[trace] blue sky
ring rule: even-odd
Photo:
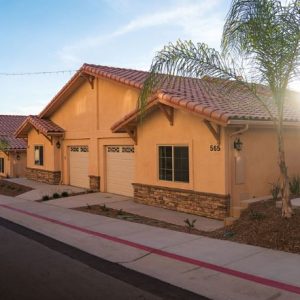
[[[5,72],[9,73],[66,70],[74,70],[79,68],[84,62],[98,64],[147,70],[156,51],[160,50],[166,43],[175,42],[178,38],[204,42],[218,49],[225,17],[230,5],[231,0],[81,0],[25,0],[0,0],[0,26],[1,30],[0,39],[0,73]],[[0,106],[0,113],[21,114],[38,114],[70,77],[72,73],[61,74],[21,76],[0,76],[1,95]]]

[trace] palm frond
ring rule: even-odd
[[[228,55],[224,55],[203,43],[194,44],[190,41],[183,41],[179,40],[174,44],[171,43],[158,52],[154,59],[150,69],[150,73],[140,94],[139,102],[140,108],[143,112],[150,95],[159,90],[172,89],[174,81],[179,77],[206,78],[201,81],[202,86],[206,86],[208,94],[212,88],[217,89],[229,100],[234,97],[247,99],[254,96],[260,105],[264,107],[272,121],[275,117],[267,106],[264,100],[257,91],[257,85],[247,81],[247,75],[241,67]]]

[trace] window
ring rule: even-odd
[[[189,161],[188,146],[159,146],[159,179],[162,180],[170,181],[189,182]]]
[[[4,173],[4,158],[0,158],[0,173]]]
[[[34,157],[35,165],[39,165],[42,166],[43,164],[43,157],[44,155],[43,150],[43,146],[37,145],[39,146],[34,146]]]

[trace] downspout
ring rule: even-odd
[[[247,131],[248,131],[249,127],[249,126],[248,122],[244,127],[244,128],[238,130],[230,134],[231,137],[236,135],[241,134]]]
[[[230,168],[230,181],[229,192],[231,200],[230,201],[230,216],[232,216],[233,201],[232,197],[233,191],[233,173],[234,173],[232,161],[233,159],[233,154],[231,150],[232,140],[231,142],[231,137],[241,134],[249,130],[249,125],[247,122],[244,127],[230,134],[230,136],[228,146],[228,151],[230,159],[229,158]]]

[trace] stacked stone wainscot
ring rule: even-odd
[[[135,183],[133,183],[134,191],[134,198],[136,202],[149,205],[165,208],[178,211],[222,220],[229,216],[230,199],[229,195],[224,195],[205,193],[189,190],[179,189],[157,186]]]
[[[33,180],[42,182],[50,184],[56,185],[60,184],[61,180],[61,171],[51,171],[39,169],[31,168],[26,168],[26,175],[25,173],[26,178]]]
[[[100,176],[89,175],[91,176],[89,176],[90,184],[90,189],[96,191],[100,191]]]

